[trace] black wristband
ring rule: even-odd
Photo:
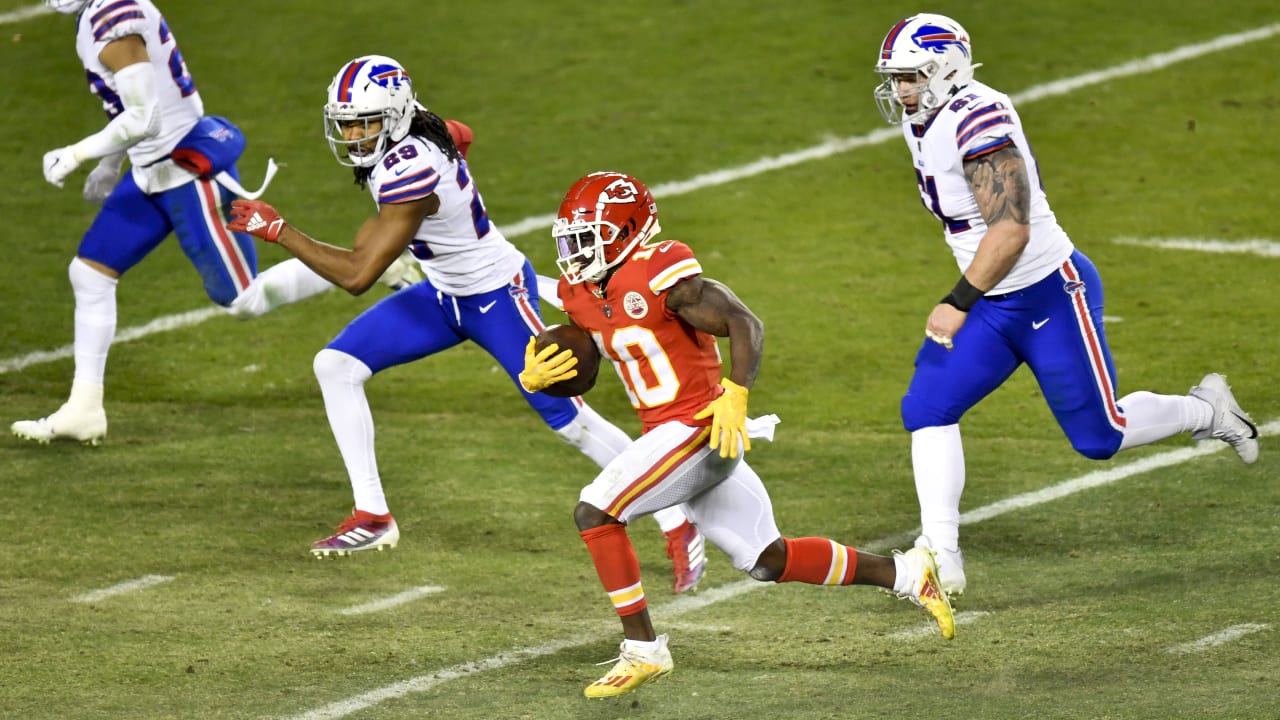
[[[968,312],[984,294],[984,291],[978,289],[970,283],[963,274],[950,293],[942,299],[941,303],[950,305],[963,312]]]

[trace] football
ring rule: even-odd
[[[571,350],[578,361],[576,367],[578,374],[570,379],[555,383],[540,391],[555,397],[574,397],[584,394],[594,386],[600,364],[600,355],[592,337],[586,332],[574,326],[560,324],[547,327],[537,335],[535,342],[536,351],[540,351],[552,343],[558,344],[561,351],[566,349]]]

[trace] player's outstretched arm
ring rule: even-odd
[[[433,194],[419,200],[403,203],[381,205],[379,213],[368,219],[358,231],[351,250],[319,241],[285,222],[276,210],[267,203],[256,200],[236,200],[232,202],[232,220],[227,226],[231,231],[245,232],[279,244],[328,281],[341,287],[352,295],[360,295],[371,287],[383,273],[404,251],[413,240],[424,219],[439,209],[439,197]]]

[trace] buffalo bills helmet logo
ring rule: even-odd
[[[369,70],[369,77],[371,81],[383,87],[388,88],[400,89],[409,85],[411,80],[403,68],[391,65],[381,64],[373,67]]]
[[[966,44],[967,38],[959,35],[952,31],[938,26],[925,24],[913,33],[911,38],[916,45],[922,49],[941,55],[950,46],[956,46],[966,58],[970,55]]]
[[[1064,291],[1072,295],[1076,294],[1084,290],[1086,285],[1083,281],[1077,280],[1073,280],[1064,284]]]

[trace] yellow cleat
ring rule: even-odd
[[[954,638],[955,628],[953,610],[947,595],[941,588],[934,551],[925,546],[916,546],[904,553],[894,552],[903,559],[906,570],[911,580],[910,590],[898,595],[928,610],[937,623],[943,637],[948,640]]]
[[[651,650],[644,650],[634,647],[631,641],[624,640],[621,645],[620,654],[615,665],[606,675],[585,689],[584,693],[587,698],[602,698],[619,696],[633,691],[670,673],[673,669],[673,661],[667,646],[668,636],[664,634],[657,637],[658,648]]]

